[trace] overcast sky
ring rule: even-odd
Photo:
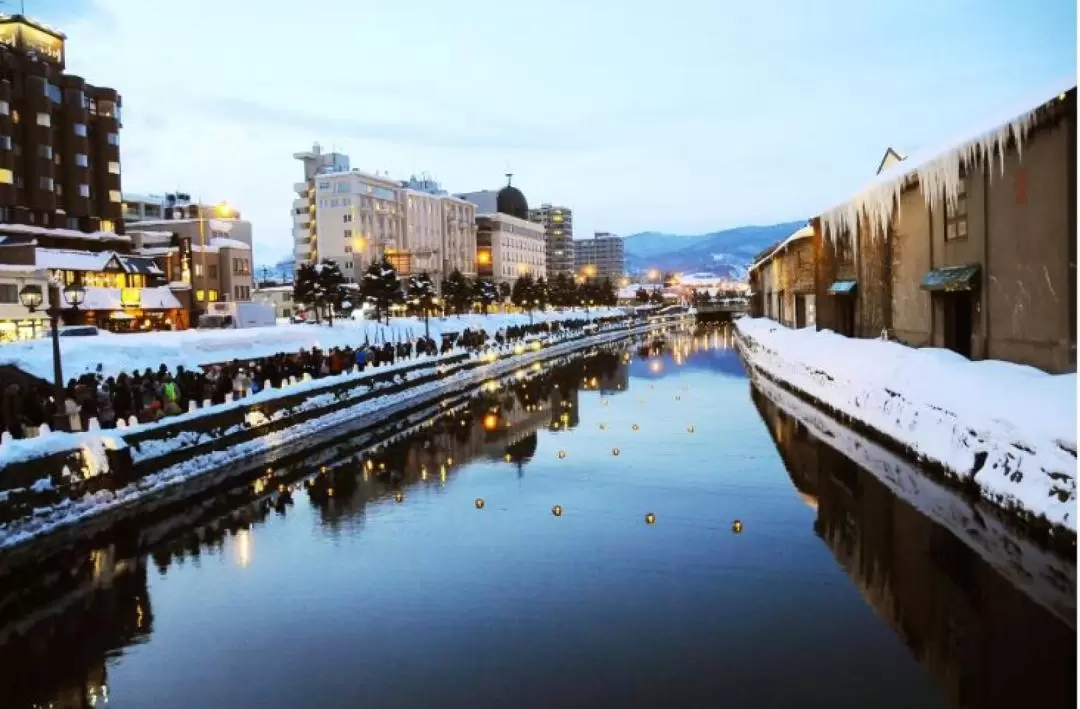
[[[1076,1],[888,0],[665,0],[499,0],[303,0],[26,0],[27,13],[67,32],[67,69],[94,83],[117,88],[123,96],[122,175],[124,191],[161,193],[179,189],[211,201],[226,198],[254,222],[258,263],[271,263],[291,252],[291,185],[302,177],[292,154],[316,143],[350,154],[352,166],[401,178],[426,170],[453,192],[499,187],[508,168],[531,203],[554,202],[574,208],[577,237],[601,230],[625,234],[648,230],[687,233],[805,218],[846,196],[872,174],[887,145],[907,152],[954,131],[1028,89],[1076,70]]]

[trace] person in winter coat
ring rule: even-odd
[[[355,358],[356,364],[360,371],[363,372],[365,369],[367,362],[367,354],[364,348],[361,347],[356,350]]]
[[[74,398],[69,395],[64,402],[64,411],[68,419],[68,430],[73,432],[82,431],[82,425],[80,413],[80,409]]]
[[[109,383],[107,382],[101,385],[97,392],[97,414],[101,428],[112,428],[115,424],[116,416],[111,399],[110,392]]]
[[[0,406],[4,428],[13,438],[20,439],[24,436],[22,417],[22,406],[21,402],[22,394],[18,384],[12,383],[5,388]]]
[[[242,398],[246,396],[250,387],[251,380],[244,369],[240,368],[232,381],[232,387],[235,398]]]

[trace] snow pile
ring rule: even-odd
[[[973,479],[986,498],[1008,509],[1016,508],[1076,531],[1077,375],[1050,375],[1035,368],[992,360],[973,362],[946,350],[916,349],[888,341],[852,339],[826,331],[791,330],[765,318],[737,320],[745,356],[755,368],[808,394],[837,411],[858,420],[964,480]]]
[[[372,321],[335,320],[333,327],[303,324],[228,330],[192,330],[138,333],[112,337],[76,337],[60,338],[64,376],[69,379],[98,369],[106,376],[150,368],[155,371],[163,363],[173,372],[178,365],[191,369],[204,365],[259,358],[283,352],[294,353],[302,349],[340,347],[417,338],[425,334],[423,318],[391,318],[389,325]],[[0,345],[0,365],[9,364],[48,381],[52,379],[51,343],[48,338]],[[484,329],[490,334],[501,328],[531,323],[529,314],[469,315],[429,319],[430,335],[437,340],[445,333]],[[624,316],[626,312],[613,308],[594,308],[587,314],[582,310],[534,312],[532,322]]]
[[[861,216],[866,219],[871,235],[885,234],[901,192],[916,177],[928,208],[936,205],[944,195],[947,204],[955,205],[959,191],[962,165],[973,166],[985,161],[993,180],[996,155],[999,168],[1004,170],[1004,156],[1010,141],[1015,141],[1016,148],[1022,158],[1022,143],[1036,124],[1039,109],[1076,87],[1076,76],[1072,75],[1042,87],[969,128],[951,139],[923,149],[880,173],[853,198],[826,211],[821,216],[822,224],[830,238],[834,240],[844,233],[853,234]]]

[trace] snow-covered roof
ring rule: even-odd
[[[129,230],[126,231],[126,235],[131,236],[139,236],[144,240],[154,239],[159,240],[171,240],[173,236],[172,232],[165,231],[145,230]]]
[[[103,270],[105,266],[115,255],[113,251],[94,252],[44,248],[36,248],[35,253],[35,261],[37,268],[56,270],[89,271],[94,272]]]
[[[124,307],[121,297],[121,288],[87,287],[85,299],[80,307],[85,310],[118,310]],[[178,299],[174,296],[169,287],[140,288],[140,297],[139,308],[151,310],[172,309],[178,309],[182,307]]]
[[[10,264],[0,264],[0,273],[7,275],[39,275],[44,278],[43,269],[37,266],[32,265]]]
[[[916,178],[928,206],[932,205],[943,194],[950,204],[958,197],[961,164],[974,164],[980,160],[986,160],[992,175],[995,157],[1003,170],[1005,150],[1010,140],[1014,140],[1022,157],[1022,143],[1035,124],[1037,110],[1076,88],[1076,75],[1072,74],[1032,92],[949,139],[926,147],[882,171],[855,195],[823,212],[820,219],[831,239],[846,231],[853,231],[861,214],[866,216],[872,233],[881,232],[890,221],[901,191]]]
[[[234,239],[222,237],[211,238],[205,249],[209,254],[219,252],[221,248],[228,248],[242,250],[251,250],[251,246],[242,241]],[[200,245],[194,244],[190,247],[193,252],[202,252],[205,248]]]
[[[76,230],[60,228],[51,228],[19,224],[0,224],[0,231],[14,233],[28,234],[61,238],[74,238],[101,241],[111,240],[116,241],[130,241],[130,236],[122,235],[104,231],[84,232]]]
[[[140,255],[153,257],[166,255],[172,253],[176,253],[180,250],[178,247],[169,246],[165,247],[145,247],[137,250]]]
[[[813,231],[812,226],[806,225],[797,230],[762,256],[749,266],[748,270],[753,271],[764,263],[772,259],[775,255],[783,250],[793,243],[800,240],[812,237]]]

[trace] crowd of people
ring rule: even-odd
[[[216,405],[257,393],[265,387],[280,388],[291,381],[337,375],[347,371],[363,371],[426,355],[447,354],[457,350],[474,352],[515,343],[526,338],[582,329],[591,322],[604,324],[600,321],[575,320],[504,327],[491,336],[483,329],[444,334],[440,344],[430,337],[349,347],[304,350],[294,353],[283,353],[245,362],[236,361],[191,369],[179,365],[174,373],[167,366],[104,377],[100,364],[97,372],[84,374],[68,381],[62,402],[57,402],[53,387],[42,383],[8,383],[0,397],[0,429],[14,438],[36,437],[44,424],[52,427],[57,413],[64,416],[64,429],[72,431],[90,430],[93,420],[101,429],[155,421],[208,405]]]

